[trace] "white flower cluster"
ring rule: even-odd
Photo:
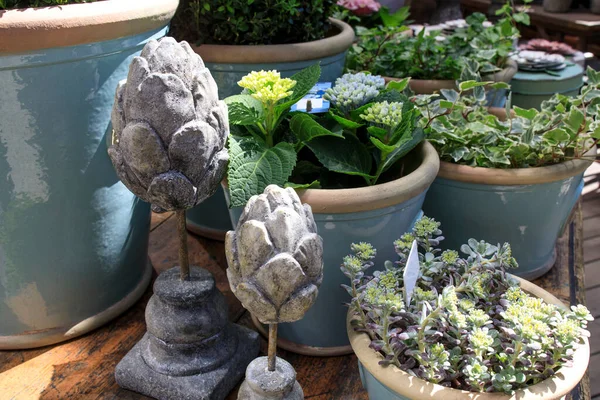
[[[327,90],[324,98],[330,101],[334,107],[345,114],[366,104],[375,98],[384,87],[385,83],[384,79],[380,76],[371,75],[363,73],[350,74],[348,73],[337,79],[333,88]]]

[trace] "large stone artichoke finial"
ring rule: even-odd
[[[292,188],[283,189],[275,185],[269,185],[262,194],[252,197],[248,202],[235,230],[227,233],[225,244],[228,264],[227,274],[232,291],[245,307],[263,323],[272,324],[283,322],[291,322],[301,319],[316,299],[323,272],[322,258],[323,248],[322,239],[318,234],[310,206],[301,204],[299,197]]]
[[[108,152],[120,179],[135,195],[152,204],[154,211],[159,212],[187,209],[197,205],[215,192],[225,172],[228,157],[224,145],[229,132],[226,103],[218,100],[218,89],[214,80],[200,57],[195,54],[187,42],[177,42],[172,38],[166,37],[158,41],[153,40],[147,43],[139,57],[135,57],[131,63],[127,80],[120,83],[117,89],[112,115],[114,134]]]

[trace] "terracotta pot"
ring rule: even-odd
[[[149,205],[139,200],[119,182],[107,153],[111,110],[118,81],[126,78],[131,61],[149,40],[164,37],[178,4],[178,0],[108,0],[90,3],[16,10],[0,11],[0,170],[0,238],[0,350],[42,346],[70,339],[96,328],[122,313],[140,298],[150,282],[152,271],[147,255],[150,215]]]
[[[404,233],[411,230],[414,224],[422,215],[421,207],[428,189],[435,177],[439,167],[439,157],[431,144],[424,142],[406,156],[406,170],[411,172],[398,179],[368,187],[345,189],[313,189],[297,190],[301,201],[311,206],[319,234],[324,239],[324,277],[316,302],[301,320],[293,323],[280,324],[278,330],[278,345],[287,350],[302,354],[324,356],[347,354],[352,352],[345,331],[346,310],[342,303],[349,301],[349,295],[339,286],[348,280],[339,269],[344,256],[349,255],[351,243],[369,242],[379,249],[375,261],[382,268],[385,261],[397,258],[389,237],[398,238]],[[232,224],[236,226],[243,207],[230,209]]]
[[[583,174],[592,161],[580,160],[570,160],[559,164],[541,167],[519,168],[510,169],[474,167],[441,161],[438,176],[432,185],[425,200],[423,207],[425,214],[441,222],[447,239],[440,244],[444,248],[456,249],[470,238],[496,243],[510,243],[519,267],[514,274],[527,279],[534,279],[544,274],[553,266],[556,259],[555,244],[583,188]],[[506,116],[505,110],[491,108],[490,112],[502,119]],[[531,212],[531,204],[535,204],[535,212]],[[593,149],[588,155],[593,155]]]
[[[511,399],[528,400],[545,400],[558,399],[568,394],[577,385],[584,375],[588,366],[590,354],[589,341],[585,338],[585,343],[574,352],[573,367],[563,367],[552,377],[540,383],[518,391],[512,396],[501,393],[481,393],[458,390],[431,383],[415,377],[394,366],[385,367],[378,364],[384,357],[369,347],[370,339],[366,333],[357,333],[350,324],[353,314],[349,311],[347,321],[347,330],[351,345],[358,358],[364,385],[368,391],[370,400],[415,399],[423,400],[428,399],[460,400],[465,399],[490,400],[507,400]],[[525,280],[519,279],[521,288],[532,295],[543,299],[547,302],[565,308],[564,304],[554,296],[541,288]]]

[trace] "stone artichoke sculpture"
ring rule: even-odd
[[[283,189],[275,185],[269,185],[262,195],[253,196],[248,202],[235,231],[228,231],[225,242],[228,265],[227,273],[232,291],[245,307],[263,323],[274,324],[299,320],[315,301],[322,278],[322,260],[323,246],[321,238],[318,234],[310,206],[301,204],[299,197],[292,188]]]
[[[177,43],[173,38],[166,37],[158,41],[150,41],[144,48],[140,56],[133,58],[127,80],[120,83],[117,89],[112,115],[113,137],[108,152],[120,179],[137,196],[152,204],[154,211],[158,212],[187,209],[197,205],[215,192],[225,172],[228,159],[227,152],[223,147],[229,132],[226,104],[218,99],[218,87],[202,60],[186,42]]]

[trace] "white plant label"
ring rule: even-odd
[[[419,274],[420,269],[420,265],[418,253],[417,241],[415,239],[412,244],[411,248],[403,274],[404,286],[406,308],[410,303],[412,296]]]

